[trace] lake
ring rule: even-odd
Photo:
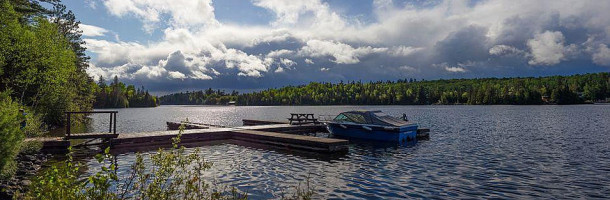
[[[392,145],[355,141],[351,142],[347,155],[329,158],[322,155],[301,155],[278,150],[228,143],[215,144],[200,147],[205,160],[214,162],[213,168],[204,175],[220,185],[233,186],[249,193],[250,197],[256,199],[277,198],[309,179],[316,192],[316,198],[335,198],[340,199],[445,198],[543,198],[560,199],[569,198],[602,199],[610,196],[610,105],[596,104],[593,105],[547,106],[308,106],[246,107],[206,106],[162,106],[155,108],[139,108],[119,109],[117,131],[121,133],[166,130],[165,121],[179,121],[187,118],[191,121],[231,126],[240,126],[243,119],[286,120],[290,113],[309,113],[335,115],[343,111],[366,109],[383,111],[394,116],[408,115],[409,119],[431,129],[430,139],[406,145]],[[125,171],[135,158],[134,152],[117,155],[120,176],[127,176]],[[93,115],[92,130],[99,131],[107,130],[108,115]],[[90,169],[98,166],[92,158],[88,163]]]

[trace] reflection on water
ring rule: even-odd
[[[123,133],[143,131],[165,130],[165,121],[177,121],[187,118],[192,121],[232,126],[241,126],[241,119],[283,120],[292,112],[303,112],[319,114],[332,114],[355,109],[376,109],[398,117],[405,112],[409,117],[432,130],[430,140],[404,145],[391,145],[359,141],[351,141],[349,153],[336,156],[325,156],[305,152],[295,152],[236,141],[226,141],[208,144],[200,147],[206,160],[214,162],[212,169],[206,172],[206,177],[224,185],[234,186],[249,193],[255,199],[277,197],[294,190],[295,186],[309,178],[320,198],[405,198],[422,197],[459,198],[469,197],[484,198],[606,198],[610,193],[610,105],[579,105],[575,106],[363,106],[245,107],[221,107],[163,106],[156,108],[119,109],[117,131]],[[128,167],[135,158],[135,153],[120,153],[118,157],[119,173],[124,176]],[[98,118],[94,115],[93,129],[106,130],[108,120],[104,115]],[[90,169],[97,166],[95,160],[89,160]]]

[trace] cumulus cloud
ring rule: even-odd
[[[610,66],[610,48],[605,44],[600,44],[598,50],[592,56],[592,58],[593,62],[599,65],[608,66]]]
[[[373,48],[369,46],[354,48],[352,46],[342,43],[333,41],[311,40],[299,51],[299,55],[314,57],[320,57],[329,56],[334,58],[330,61],[340,64],[354,64],[360,62],[359,58],[366,55],[374,53],[383,52],[387,51],[387,48]]]
[[[276,18],[272,25],[277,26],[283,26],[306,25],[317,28],[328,28],[335,29],[345,27],[345,21],[337,13],[332,11],[327,4],[322,2],[319,0],[294,0],[290,1],[278,0],[253,0],[254,5],[268,9],[275,13]],[[311,15],[307,14],[311,13]]]
[[[571,61],[594,67],[609,66],[610,22],[610,2],[589,0],[575,1],[570,0],[512,1],[490,0],[486,1],[444,0],[425,2],[413,1],[399,3],[388,0],[376,0],[372,2],[370,15],[367,21],[351,15],[342,8],[320,0],[253,0],[251,6],[266,9],[274,17],[265,25],[238,25],[217,20],[211,0],[104,0],[103,4],[110,15],[119,18],[137,18],[146,32],[160,31],[161,39],[146,42],[94,39],[85,40],[89,52],[95,54],[92,67],[87,71],[91,74],[110,75],[116,74],[133,81],[162,83],[162,80],[193,80],[202,81],[211,80],[220,87],[261,87],[279,82],[293,84],[306,83],[313,80],[331,81],[336,80],[378,80],[404,78],[405,72],[427,79],[458,77],[462,75],[483,76],[528,75],[525,69],[535,65],[555,66],[563,71],[577,71],[581,68],[564,65]],[[93,32],[92,37],[107,33]],[[285,77],[284,81],[277,81],[279,77]],[[541,74],[550,73],[542,69]]]
[[[506,45],[496,45],[489,49],[489,54],[492,55],[500,56],[505,55],[520,55],[525,54],[525,52],[512,46]]]
[[[397,56],[408,56],[414,53],[423,49],[423,48],[412,47],[408,46],[397,46],[399,47],[394,47],[390,48],[388,52],[390,55]]]
[[[281,58],[280,61],[281,64],[286,67],[291,67],[297,64],[297,63],[289,59],[283,58]]]
[[[81,30],[83,36],[93,37],[98,36],[103,36],[109,31],[103,28],[91,25],[84,24],[80,24],[79,26],[79,30]]]
[[[179,72],[175,71],[172,71],[168,72],[170,78],[175,79],[182,79],[186,78],[186,75],[183,74]]]
[[[528,40],[527,44],[531,51],[532,59],[528,63],[531,65],[553,65],[557,64],[562,61],[565,57],[564,52],[565,52],[564,41],[564,37],[562,33],[558,31],[553,32],[549,31],[544,31],[546,32],[540,34],[536,34],[534,38],[530,40]]]
[[[157,23],[162,22],[162,15],[166,14],[171,16],[167,23],[177,27],[184,27],[202,25],[217,25],[218,23],[215,18],[214,11],[211,0],[199,0],[195,1],[189,0],[105,0],[104,3],[110,14],[121,17],[128,15],[133,15],[139,18],[145,23],[143,28],[148,32],[152,32],[156,27]]]
[[[311,65],[316,63],[311,60],[312,59],[307,58],[303,60],[305,61],[304,62],[307,64],[310,64]]]
[[[285,49],[282,49],[278,50],[274,50],[268,53],[267,56],[268,57],[279,57],[292,54],[294,53],[294,51]]]
[[[467,71],[463,68],[459,67],[445,67],[444,69],[449,72],[465,72]]]

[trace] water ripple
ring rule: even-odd
[[[209,161],[215,162],[212,168],[204,175],[219,184],[236,187],[256,199],[274,199],[295,191],[295,187],[309,179],[316,192],[316,198],[337,199],[403,199],[407,198],[458,199],[561,199],[565,198],[604,199],[610,195],[610,105],[579,105],[575,106],[393,106],[251,107],[194,107],[164,106],[152,109],[120,109],[118,117],[118,132],[130,132],[162,130],[166,121],[177,121],[187,117],[192,121],[234,126],[241,125],[241,118],[281,120],[290,112],[303,112],[321,114],[335,114],[343,111],[359,109],[381,110],[389,114],[399,116],[405,112],[424,127],[433,129],[430,140],[402,146],[369,143],[352,141],[349,151],[345,156],[330,160],[309,156],[305,157],[271,149],[263,149],[228,143],[201,147],[201,154]],[[133,153],[118,155],[119,176],[127,176],[126,170],[136,157]],[[104,130],[105,117],[97,119],[94,115],[94,129]],[[91,159],[88,168],[93,169],[98,165]]]

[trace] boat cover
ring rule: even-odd
[[[404,126],[412,124],[412,123],[390,116],[380,111],[351,111],[347,112],[344,112],[338,115],[333,121],[340,122],[351,122],[359,124],[366,124],[384,126],[398,126],[396,127]]]

